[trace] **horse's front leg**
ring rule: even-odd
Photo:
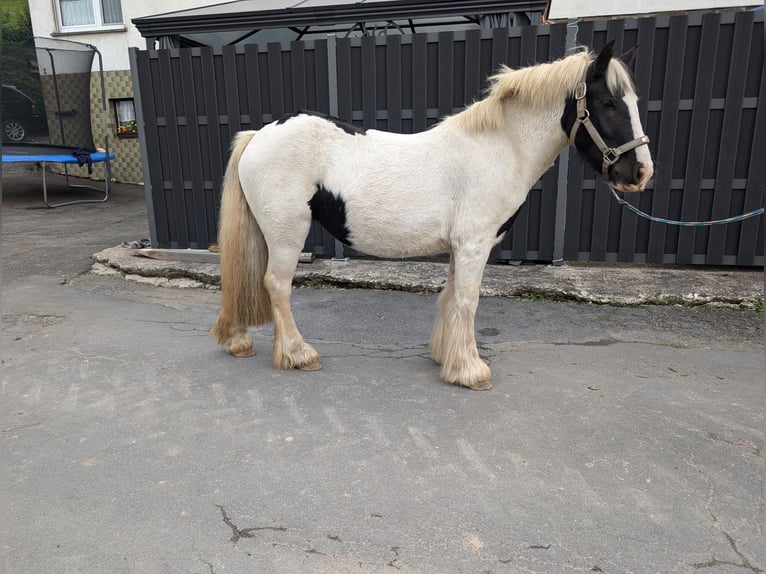
[[[274,366],[283,369],[290,369],[295,368],[307,371],[319,370],[322,366],[320,356],[316,350],[304,340],[297,328],[291,309],[290,301],[292,286],[292,280],[297,264],[300,250],[273,248],[269,245],[269,261],[264,280],[265,287],[269,292],[274,322],[274,340],[272,357]]]
[[[476,344],[474,329],[474,319],[478,303],[483,271],[490,249],[479,245],[462,247],[454,251],[451,260],[450,277],[452,285],[449,283],[439,302],[439,313],[431,348],[438,350],[437,335],[441,340],[440,354],[434,353],[434,359],[441,363],[441,378],[447,382],[468,387],[475,390],[486,390],[492,387],[489,367],[479,356]]]

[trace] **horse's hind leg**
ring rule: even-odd
[[[270,295],[274,325],[273,362],[276,368],[287,369],[295,368],[308,371],[319,370],[322,366],[319,355],[315,349],[305,341],[297,328],[291,309],[290,301],[293,277],[304,241],[304,235],[299,235],[299,241],[294,240],[294,245],[281,241],[277,245],[269,244],[269,261],[264,280],[265,285]]]
[[[447,382],[464,386],[477,390],[485,390],[491,388],[489,367],[478,355],[474,330],[474,318],[478,303],[482,276],[489,249],[479,245],[461,247],[453,253],[451,265],[452,290],[447,287],[444,300],[440,302],[439,318],[437,324],[442,340],[440,357],[442,366],[441,378]],[[432,341],[432,348],[437,346]]]
[[[447,310],[452,303],[454,295],[455,259],[451,254],[450,258],[449,273],[446,287],[443,289],[438,298],[437,306],[438,312],[429,347],[434,361],[441,365],[443,362],[445,341],[447,337],[448,329],[446,320]]]

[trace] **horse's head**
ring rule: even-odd
[[[586,159],[616,190],[626,192],[643,191],[653,174],[653,164],[643,129],[639,117],[636,92],[629,68],[632,64],[635,53],[635,47],[621,58],[613,58],[613,41],[607,44],[588,67],[585,78],[577,87],[574,94],[567,102],[561,123],[565,131],[569,136],[570,142]]]

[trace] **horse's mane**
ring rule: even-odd
[[[583,47],[578,53],[553,61],[515,70],[503,65],[497,73],[489,78],[490,85],[485,98],[472,104],[461,112],[445,119],[443,123],[472,131],[477,131],[498,128],[504,120],[504,105],[509,99],[521,105],[536,107],[549,107],[559,105],[565,97],[571,96],[574,92],[576,85],[584,79],[587,68],[595,59],[595,55]],[[612,93],[619,93],[632,86],[632,81],[626,67],[614,59],[607,70],[607,83]]]

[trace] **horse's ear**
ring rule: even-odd
[[[598,74],[603,74],[605,73],[611,59],[612,59],[614,51],[614,40],[611,40],[603,47],[596,60],[595,65],[595,72]]]
[[[636,44],[620,57],[620,58],[629,70],[634,71],[635,67],[635,58],[638,45]]]

